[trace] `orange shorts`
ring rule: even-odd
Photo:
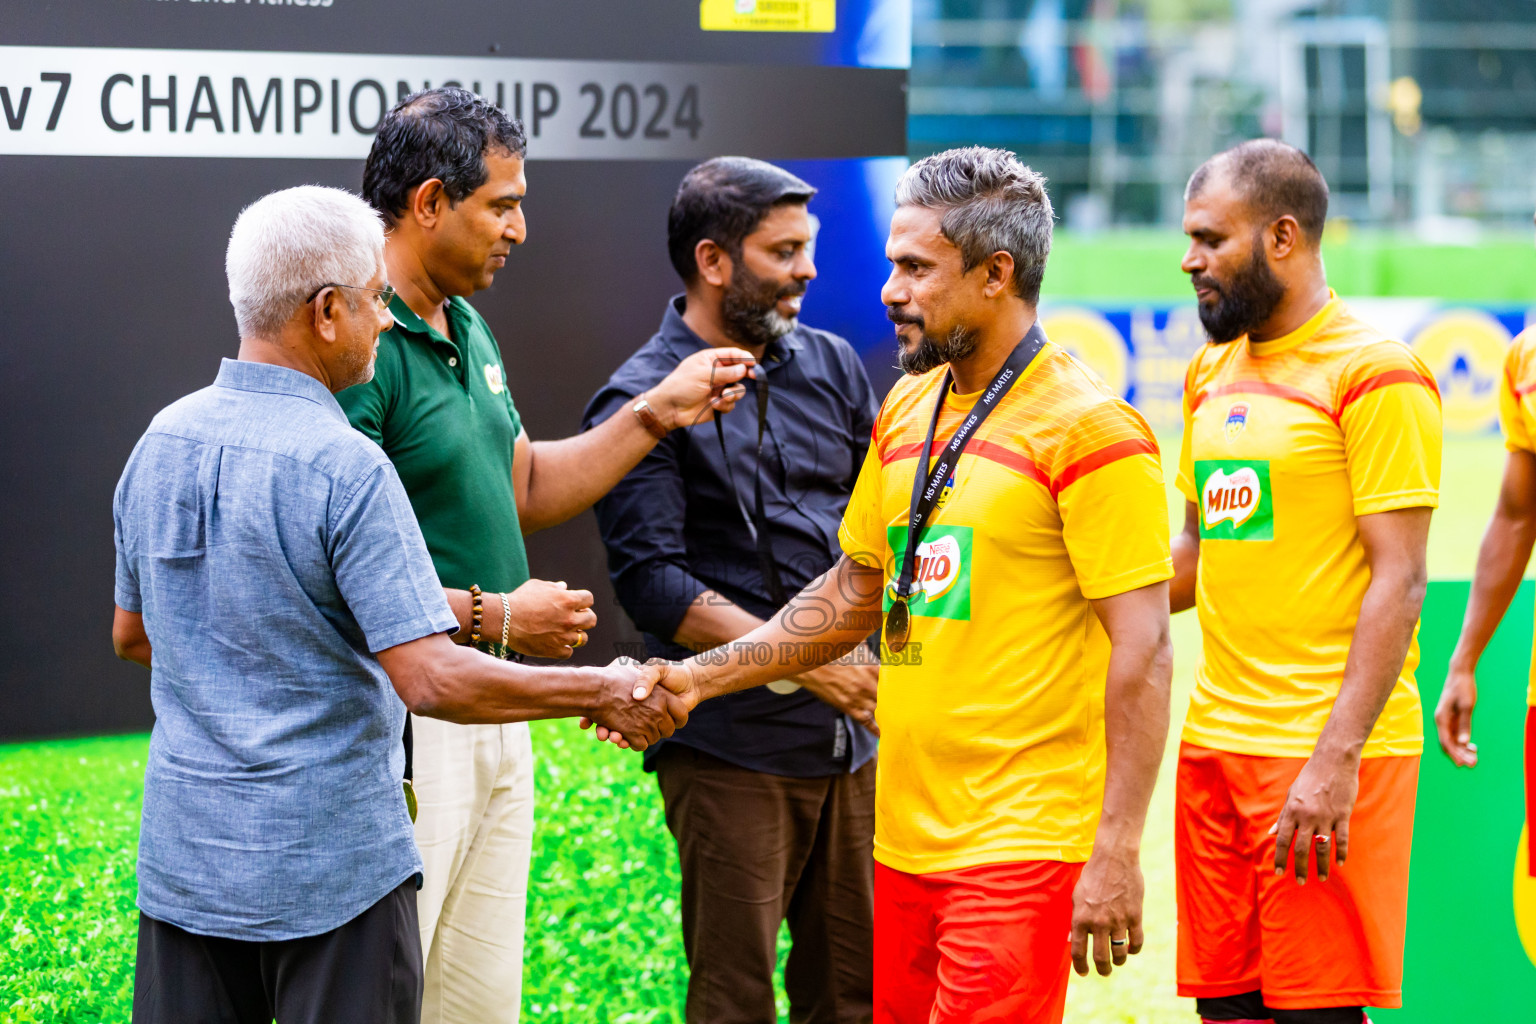
[[[1417,756],[1363,759],[1357,801],[1351,819],[1347,864],[1331,866],[1328,881],[1298,885],[1292,872],[1278,878],[1274,872],[1275,839],[1268,834],[1305,759],[1246,756],[1183,743],[1177,770],[1175,823],[1178,917],[1177,981],[1180,996],[1213,998],[1261,990],[1266,1005],[1279,1009],[1309,1009],[1341,1006],[1400,1007],[1410,854],[1419,762]]]
[[[928,874],[909,874],[875,863],[874,1024],[1061,1024],[1069,973],[1072,895],[1083,864],[1027,860]]]

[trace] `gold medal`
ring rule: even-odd
[[[893,653],[900,652],[906,645],[909,639],[911,622],[907,601],[903,598],[896,598],[888,611],[885,626],[885,645]]]

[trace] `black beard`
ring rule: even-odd
[[[785,318],[775,310],[779,299],[803,295],[806,289],[802,281],[783,286],[754,275],[742,262],[738,261],[722,299],[721,313],[725,332],[733,341],[746,348],[765,346],[794,330],[798,323],[798,318]]]
[[[1212,341],[1221,344],[1230,342],[1246,334],[1269,318],[1285,294],[1284,286],[1269,267],[1261,244],[1256,241],[1251,260],[1243,270],[1233,274],[1232,279],[1224,286],[1205,274],[1194,274],[1191,281],[1215,289],[1218,297],[1213,305],[1198,304],[1199,317]]]
[[[920,321],[916,321],[920,332],[918,344],[910,349],[898,345],[897,367],[909,375],[922,375],[942,365],[966,358],[975,351],[980,332],[956,325],[942,342],[933,340],[923,328]]]

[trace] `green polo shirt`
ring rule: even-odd
[[[459,590],[477,584],[487,591],[510,592],[529,579],[526,551],[517,513],[512,474],[514,443],[522,426],[509,392],[499,347],[485,321],[464,298],[451,297],[447,309],[450,337],[444,338],[396,297],[389,307],[396,324],[380,336],[374,380],[336,395],[353,425],[380,445],[393,463],[405,487],[442,585]]]

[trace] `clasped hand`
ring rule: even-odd
[[[636,679],[631,697],[636,702],[654,699],[662,695],[682,709],[682,718],[676,722],[678,728],[686,723],[688,713],[699,703],[700,695],[688,663],[652,659],[641,668],[642,674]],[[604,721],[594,716],[587,716],[580,719],[580,729],[595,728],[596,739],[613,743],[622,748],[644,750],[651,740],[633,736],[616,722]],[[609,668],[623,664],[633,666],[638,665],[630,659],[619,658]]]
[[[623,747],[642,750],[661,739],[668,737],[685,724],[692,705],[658,682],[667,667],[661,664],[641,665],[633,660],[621,657],[603,668],[586,670],[596,673],[600,684],[598,702],[580,722],[583,729],[596,725],[599,738],[609,739]]]

